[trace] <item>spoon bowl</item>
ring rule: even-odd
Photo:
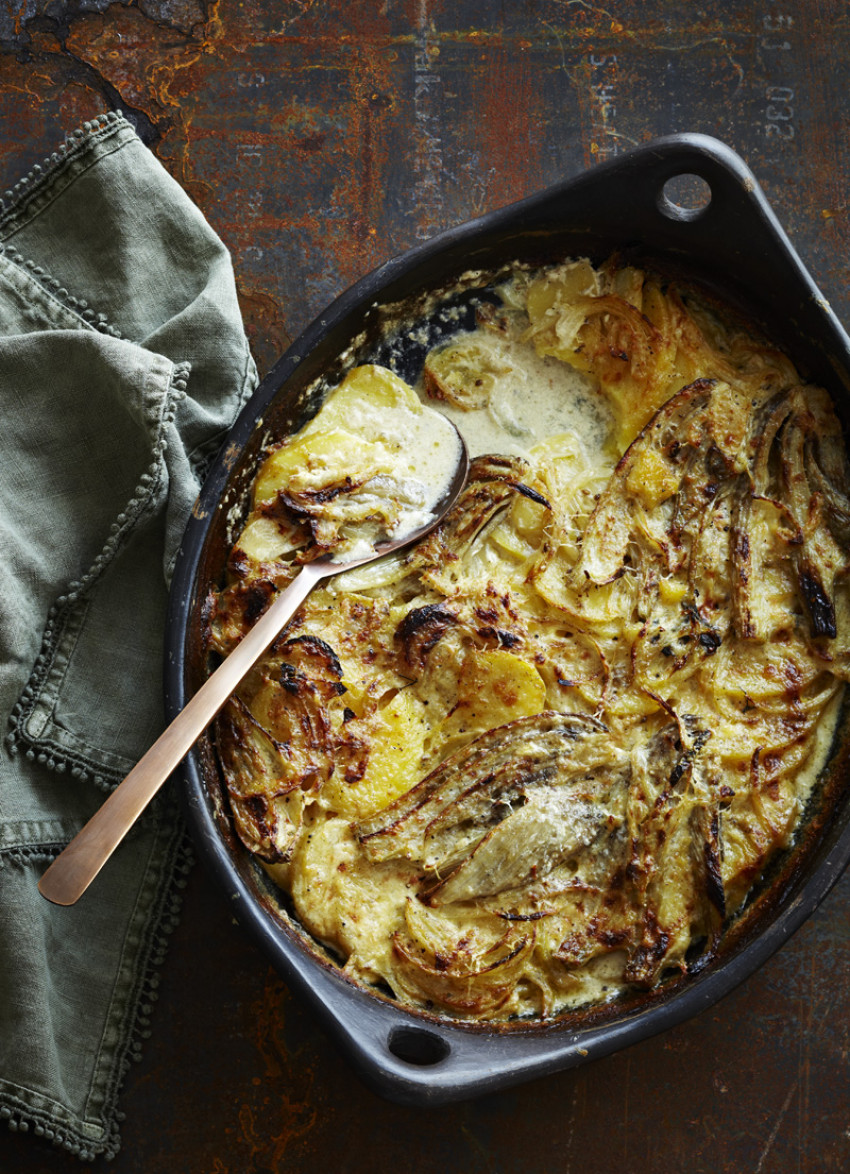
[[[280,593],[229,656],[212,673],[167,728],[84,827],[47,869],[37,886],[42,896],[56,905],[73,905],[84,893],[157,792],[213,720],[260,656],[268,649],[318,582],[371,562],[418,541],[438,525],[459,496],[468,478],[469,458],[465,442],[455,426],[446,420],[457,436],[459,451],[457,466],[447,488],[425,523],[395,539],[388,538],[375,544],[368,553],[337,562],[332,551],[304,564],[292,582]]]

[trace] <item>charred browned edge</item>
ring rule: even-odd
[[[542,505],[551,511],[552,508],[551,503],[541,494],[537,491],[521,482],[517,482],[514,487],[517,491],[538,504]]]
[[[334,649],[323,639],[313,634],[307,633],[287,639],[281,647],[282,652],[295,647],[301,648],[316,656],[319,660],[337,679],[341,680],[343,673],[342,665]]]
[[[833,604],[822,583],[815,567],[810,565],[804,565],[799,571],[799,581],[801,592],[809,614],[813,638],[822,637],[833,638],[837,635],[835,609]]]
[[[413,609],[408,613],[398,626],[395,635],[403,647],[406,660],[411,667],[422,667],[429,652],[439,641],[448,629],[457,623],[457,617],[440,602]]]
[[[708,897],[722,919],[726,917],[726,906],[725,891],[723,883],[717,846],[720,832],[718,815],[716,811],[712,816],[711,827],[711,839],[705,841],[703,848],[706,884],[706,889]]]

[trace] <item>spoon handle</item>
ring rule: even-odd
[[[148,804],[216,715],[252,666],[273,641],[318,581],[330,573],[327,564],[307,563],[220,666],[215,670],[161,735],[76,836],[46,870],[38,885],[40,893],[51,902],[64,906],[74,904],[83,894]]]

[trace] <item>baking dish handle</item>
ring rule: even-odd
[[[847,362],[850,357],[850,339],[806,269],[746,163],[727,145],[707,135],[679,134],[660,139],[598,165],[578,177],[523,202],[522,232],[538,227],[548,233],[560,222],[566,239],[582,235],[614,250],[623,250],[622,224],[628,224],[633,249],[682,259],[683,265],[724,290],[740,288],[742,305],[756,311],[769,333],[781,340],[795,334],[795,356],[801,355],[806,376],[829,386],[839,380],[844,390],[850,392]],[[753,306],[753,290],[757,290],[762,304]],[[684,185],[687,195],[680,201],[676,191]],[[514,219],[517,206],[504,212]]]

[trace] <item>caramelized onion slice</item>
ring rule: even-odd
[[[745,639],[767,639],[771,634],[771,603],[764,595],[771,557],[775,563],[787,553],[792,556],[796,574],[796,594],[808,620],[811,637],[833,639],[837,634],[834,597],[836,578],[847,571],[847,555],[844,543],[850,511],[850,504],[833,482],[845,476],[837,450],[841,430],[826,393],[815,387],[796,386],[772,397],[752,416],[750,481],[739,488],[733,517],[734,605],[738,635]],[[754,519],[757,502],[771,502],[786,525],[773,524],[769,538],[755,535]]]
[[[233,696],[217,718],[216,731],[219,757],[230,799],[236,830],[246,847],[267,862],[280,862],[289,859],[300,826],[304,804],[304,794],[293,777],[291,761],[286,747],[258,722],[240,698]]]
[[[393,934],[394,963],[391,976],[394,987],[419,1002],[425,1000],[453,1014],[466,1018],[488,1018],[497,1013],[509,999],[533,952],[535,940],[534,926],[525,924],[501,925],[497,936],[456,924],[439,914],[423,908],[416,899],[408,899],[405,910],[405,927]]]
[[[528,464],[520,458],[486,455],[472,461],[466,487],[455,504],[438,527],[413,549],[408,564],[409,571],[419,571],[428,582],[465,555],[485,526],[510,504],[516,493],[521,493],[546,506],[548,502],[540,493],[523,481],[531,473]]]
[[[684,446],[696,447],[701,439],[702,429],[697,428],[697,435],[689,437],[688,427],[708,402],[714,385],[714,381],[702,379],[683,388],[662,406],[624,454],[599,500],[585,530],[581,555],[574,572],[574,579],[578,587],[587,582],[600,585],[610,582],[622,573],[624,561],[635,526],[635,518],[641,504],[629,481],[648,449],[672,476]]]
[[[702,775],[699,753],[705,739],[697,739],[689,749],[683,749],[676,728],[670,725],[634,753],[627,819],[633,844],[629,871],[636,932],[624,974],[627,980],[641,986],[653,986],[666,967],[686,969],[685,955],[693,939],[719,927],[715,906],[722,901],[722,887],[718,894],[718,830],[717,805]]]
[[[575,786],[539,786],[532,790],[524,803],[487,833],[467,859],[429,894],[430,904],[437,904],[478,899],[521,887],[532,879],[536,880],[549,874],[553,868],[587,846],[609,825],[610,815],[603,804],[594,801],[584,780]]]

